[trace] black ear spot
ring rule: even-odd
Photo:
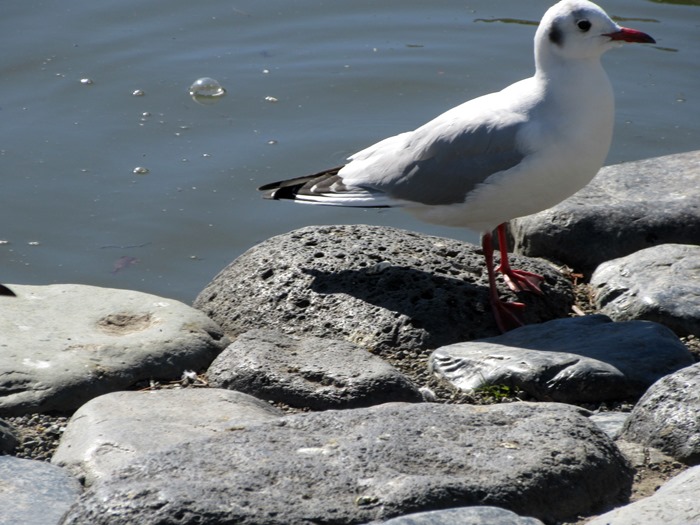
[[[556,45],[561,46],[563,41],[563,33],[557,25],[553,25],[550,30],[548,36],[550,41]]]

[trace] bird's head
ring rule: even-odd
[[[536,53],[540,59],[547,55],[560,57],[566,60],[587,59],[600,57],[606,51],[624,42],[656,43],[652,37],[640,31],[619,26],[597,5],[586,0],[563,0],[550,8],[545,14],[538,28],[535,39]]]

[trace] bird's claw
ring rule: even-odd
[[[502,274],[505,281],[508,286],[512,291],[517,292],[526,291],[540,295],[543,295],[540,284],[545,280],[543,276],[528,271],[509,268],[503,268],[503,265],[500,265],[495,269]]]
[[[519,314],[525,309],[525,304],[518,302],[507,302],[496,299],[491,301],[492,310],[499,330],[504,333],[508,331],[525,325],[521,319]]]

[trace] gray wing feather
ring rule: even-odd
[[[523,120],[516,114],[492,115],[478,123],[466,124],[448,113],[414,131],[397,136],[390,147],[376,148],[372,147],[353,156],[352,161],[339,174],[346,184],[353,185],[384,193],[395,199],[430,205],[445,205],[463,202],[469,193],[495,173],[511,168],[521,162],[527,154],[518,147],[517,136],[523,125]],[[352,174],[352,166],[357,158],[359,172]]]

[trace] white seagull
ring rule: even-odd
[[[511,219],[541,211],[557,204],[585,186],[602,166],[610,147],[614,120],[614,100],[611,85],[600,61],[601,55],[624,42],[655,43],[654,39],[645,33],[618,25],[597,5],[585,0],[563,0],[551,7],[544,15],[535,34],[535,72],[533,76],[515,83],[500,91],[475,98],[447,111],[417,129],[387,138],[349,157],[345,165],[303,177],[267,184],[259,188],[265,198],[319,205],[362,207],[402,207],[419,218],[431,223],[468,228],[480,232],[489,277],[491,306],[499,328],[503,331],[522,324],[517,314],[524,304],[500,301],[494,273],[500,271],[512,290],[540,293],[541,276],[511,268],[508,261],[504,224]],[[501,256],[499,267],[494,267],[492,234],[494,230],[498,231]]]

